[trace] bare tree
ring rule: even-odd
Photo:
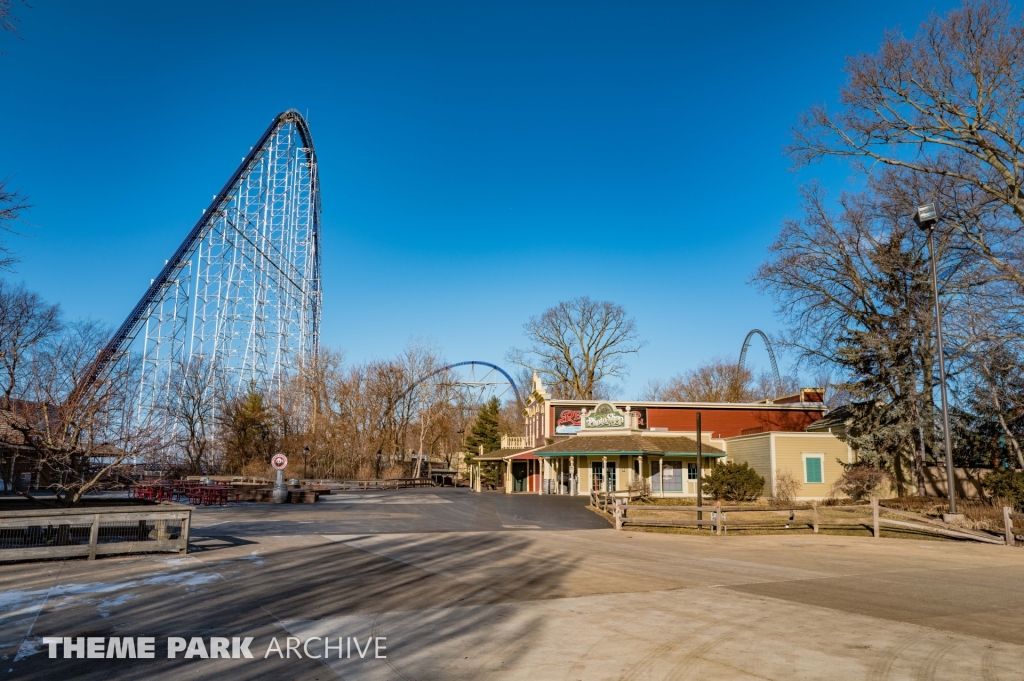
[[[934,354],[931,294],[925,238],[910,220],[908,207],[920,196],[884,173],[870,180],[868,192],[839,197],[840,212],[833,213],[823,191],[814,186],[804,190],[804,220],[785,222],[778,238],[771,246],[769,259],[758,270],[754,283],[774,297],[780,315],[789,325],[790,331],[777,340],[797,353],[798,359],[814,367],[837,369],[844,378],[839,387],[849,392],[856,412],[850,440],[866,459],[873,457],[891,469],[898,488],[903,491],[913,467],[920,478],[921,455],[914,456],[923,429],[928,450],[935,448],[935,412],[932,396],[936,370]],[[945,275],[940,293],[952,313],[975,282],[971,259],[956,247],[956,236],[945,233],[937,240],[940,265]]]
[[[585,296],[558,303],[539,316],[533,317],[524,325],[524,331],[531,345],[527,350],[514,349],[509,354],[510,361],[550,378],[553,393],[558,397],[570,399],[594,399],[602,396],[602,388],[609,379],[623,379],[629,374],[624,356],[638,353],[645,345],[638,337],[634,320],[628,317],[624,308],[612,302],[594,300]]]
[[[1024,26],[1013,14],[1010,4],[998,0],[968,1],[944,16],[931,15],[911,39],[894,30],[885,34],[878,53],[850,58],[845,69],[849,80],[840,92],[841,109],[831,113],[823,104],[813,107],[801,117],[788,151],[799,166],[827,156],[851,157],[865,173],[878,166],[896,168],[942,180],[928,199],[940,202],[942,226],[956,230],[977,255],[984,259],[995,275],[1013,284],[1024,295],[1024,252],[1021,241],[1024,231],[1024,143],[1021,135],[1024,119]],[[941,188],[961,194],[960,206],[970,205],[966,214],[951,203]],[[973,200],[966,203],[961,199],[969,194]]]
[[[20,433],[45,476],[45,486],[53,492],[58,503],[70,506],[120,468],[128,457],[147,457],[163,445],[160,431],[147,421],[141,419],[132,402],[138,385],[139,360],[127,355],[108,365],[100,379],[93,382],[88,390],[75,390],[87,374],[93,370],[95,357],[109,339],[109,331],[94,323],[80,322],[69,325],[61,334],[34,351],[24,384],[12,404],[14,417],[10,423]]]
[[[14,0],[0,0],[0,30],[11,33],[16,37],[21,38],[17,25],[20,21],[14,14]],[[24,6],[28,6],[24,0],[20,3]]]
[[[648,382],[641,395],[641,400],[692,402],[749,402],[777,397],[778,386],[772,374],[766,372],[756,375],[747,367],[738,365],[737,359],[718,357],[664,381],[656,379]],[[790,377],[783,377],[783,390],[795,392],[799,389],[799,381]]]
[[[22,221],[22,214],[32,207],[24,193],[19,189],[10,188],[11,177],[0,179],[0,230],[9,233],[17,233],[15,223]],[[12,266],[17,260],[9,248],[5,245],[0,245],[0,270],[10,270]]]
[[[218,407],[223,404],[225,392],[222,372],[202,356],[194,356],[187,361],[178,363],[172,372],[168,403],[165,407],[170,429],[174,434],[174,443],[180,457],[184,460],[186,471],[193,476],[208,472],[214,469],[213,448]]]
[[[60,306],[46,304],[38,294],[27,290],[21,285],[14,285],[0,279],[0,377],[0,387],[3,393],[0,399],[0,409],[8,410],[12,409],[12,399],[16,390],[23,388],[25,366],[33,351],[61,330]]]

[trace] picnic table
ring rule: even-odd
[[[173,500],[174,494],[174,488],[170,483],[162,482],[144,483],[138,483],[130,489],[130,497],[158,501],[169,501]]]
[[[214,484],[210,485],[203,485],[187,488],[186,495],[190,503],[207,506],[216,505],[226,505],[229,500],[229,495],[234,491],[234,487],[230,485],[225,485]]]

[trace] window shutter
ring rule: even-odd
[[[805,459],[806,473],[806,479],[808,483],[820,483],[823,481],[822,468],[822,459],[819,457],[808,457]]]

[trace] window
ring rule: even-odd
[[[804,464],[804,483],[823,483],[823,463],[824,455],[820,454],[803,454]]]
[[[666,491],[683,491],[682,467],[682,463],[677,461],[665,461],[663,464],[664,468],[661,472],[661,484],[664,486],[660,488]]]
[[[696,463],[687,463],[688,473],[688,480],[697,480],[698,476],[698,467]]]

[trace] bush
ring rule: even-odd
[[[1001,498],[1018,510],[1024,509],[1024,471],[1009,469],[1000,469],[985,477],[982,484],[986,492],[993,498]]]
[[[800,483],[790,470],[776,469],[775,492],[772,498],[773,503],[780,504],[784,504],[792,502],[800,488]]]
[[[717,500],[724,499],[730,501],[750,501],[758,498],[763,490],[765,479],[745,463],[728,463],[715,466],[703,479],[702,490]]]
[[[872,497],[889,478],[888,472],[866,461],[857,462],[852,464],[846,464],[839,460],[845,469],[843,473],[832,486],[832,494],[836,496],[845,496],[855,501]]]

